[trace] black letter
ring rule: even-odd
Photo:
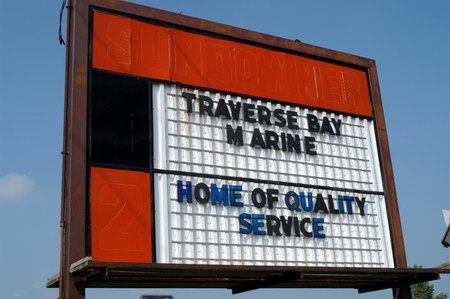
[[[243,113],[244,111],[244,120],[247,122],[252,123],[256,123],[256,119],[251,117],[255,116],[254,115],[254,113],[255,105],[247,103],[244,103],[243,108],[244,108]]]
[[[283,115],[285,114],[285,111],[281,109],[275,109],[274,112],[274,117],[276,120],[274,124],[277,126],[282,127],[286,126],[286,120]]]
[[[295,152],[299,154],[300,152],[301,154],[301,143],[300,136],[296,134],[294,138],[291,134],[288,133],[287,136],[287,143],[288,151],[291,152],[295,149]],[[295,138],[295,141],[294,139]]]
[[[300,225],[300,229],[302,233],[304,236],[309,238],[313,237],[313,236],[312,232],[308,232],[305,227],[306,223],[311,223],[311,219],[309,218],[305,218],[301,220]]]
[[[184,92],[183,91],[182,96],[186,99],[187,107],[187,111],[188,113],[192,113],[193,111],[192,104],[192,100],[195,99],[196,99],[196,95],[192,93]]]
[[[366,198],[362,197],[364,198],[359,199],[359,197],[355,197],[356,202],[360,210],[360,215],[363,216],[365,215],[364,207],[365,205]]]
[[[261,125],[262,124],[265,122],[269,127],[271,124],[270,118],[271,116],[271,110],[264,106],[259,106],[257,107],[258,111],[258,121]]]
[[[331,120],[334,126],[336,133],[337,136],[340,136],[341,135],[340,131],[341,121],[340,119],[336,120],[333,117]]]
[[[294,223],[294,229],[295,235],[296,237],[300,237],[299,222],[298,217],[293,217]]]
[[[271,236],[273,233],[274,231],[276,236],[281,236],[280,229],[280,221],[278,217],[273,215],[266,215],[267,227],[267,235]],[[272,223],[274,222],[275,224]]]
[[[307,114],[308,130],[312,132],[319,132],[320,130],[320,125],[318,121],[318,119],[315,115],[311,114]]]
[[[242,127],[240,126],[237,127],[235,132],[230,124],[226,126],[227,136],[227,143],[230,144],[237,144],[241,146],[243,145],[243,134]]]
[[[251,199],[253,203],[253,205],[257,208],[262,208],[265,206],[266,202],[266,198],[265,194],[263,190],[259,188],[257,188],[252,191]],[[261,201],[262,202],[258,202],[257,197],[258,193],[260,195]]]
[[[210,192],[209,188],[206,184],[202,183],[198,183],[195,187],[194,192],[195,199],[201,204],[205,204],[209,201],[210,197]],[[201,190],[203,190],[203,198],[201,195]]]
[[[328,118],[326,117],[324,117],[322,121],[322,124],[321,133],[328,133],[332,135],[334,135],[334,132],[330,122]]]
[[[228,103],[230,107],[232,117],[234,120],[238,120],[239,118],[240,111],[241,107],[241,102],[236,102],[236,104],[231,100],[229,100]]]
[[[259,129],[255,128],[253,134],[250,145],[251,147],[255,147],[257,145],[261,147],[262,148],[266,148],[266,146],[264,142],[264,140]]]
[[[313,211],[316,213],[320,211],[322,211],[324,213],[329,213],[328,209],[323,198],[322,194],[318,193],[320,194],[317,194],[316,199],[315,206]]]
[[[273,208],[273,202],[278,202],[278,198],[277,196],[273,196],[279,194],[279,191],[276,189],[267,189],[267,194],[268,208],[271,209]]]
[[[317,155],[317,152],[315,150],[315,146],[314,141],[315,143],[315,139],[316,138],[312,137],[305,136],[304,140],[305,144],[305,150],[306,154],[313,155]]]
[[[331,214],[339,214],[339,209],[336,209],[334,206],[333,196],[330,193],[328,196],[328,203],[329,209]]]
[[[214,116],[213,111],[212,113],[213,103],[212,99],[206,96],[200,95],[199,98],[200,102],[199,109],[200,116],[201,115],[205,114],[205,112],[210,116]]]
[[[282,226],[285,236],[291,236],[292,224],[292,216],[288,216],[287,222],[285,216],[281,216],[280,218]]]
[[[272,147],[272,148],[276,150],[280,150],[278,143],[279,137],[276,132],[268,130],[265,131],[266,143],[266,148],[269,149]]]
[[[299,126],[297,124],[297,112],[295,111],[287,111],[287,118],[288,128],[293,129],[299,129]]]
[[[219,101],[215,112],[215,116],[217,117],[221,116],[225,117],[225,118],[230,120],[231,118],[231,116],[229,112],[228,107],[226,104],[224,99],[219,99]]]

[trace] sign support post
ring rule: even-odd
[[[86,110],[87,76],[88,18],[88,2],[84,0],[68,0],[68,6],[66,48],[66,76],[65,99],[63,156],[63,171],[61,225],[61,260],[59,293],[60,299],[85,299],[85,287],[83,283],[79,282],[79,278],[73,276],[70,272],[70,265],[86,255],[85,231],[86,215],[84,174],[86,170],[85,163],[86,149]]]
[[[378,138],[382,141],[378,143],[380,147],[379,149],[381,161],[382,169],[384,173],[383,178],[385,179],[384,183],[389,200],[388,203],[389,212],[391,216],[391,225],[392,243],[396,267],[401,268],[407,268],[407,263],[403,237],[397,198],[394,181],[392,165],[388,141],[385,119],[381,101],[381,97],[379,83],[375,62],[374,61],[369,69],[369,74],[372,86],[371,90],[374,109],[374,116],[377,123]],[[411,299],[411,291],[409,286],[405,287],[397,288],[393,288],[393,295],[394,299]]]

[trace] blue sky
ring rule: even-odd
[[[298,39],[306,43],[376,59],[392,156],[408,262],[431,267],[450,260],[450,249],[445,249],[440,243],[445,229],[441,209],[450,209],[450,73],[450,1],[357,1],[353,0],[333,1],[329,0],[309,1],[205,1],[142,1],[137,2],[154,7],[291,39]],[[59,45],[57,36],[60,1],[0,1],[0,298],[56,298],[57,290],[44,289],[46,278],[56,273],[59,266],[59,220],[61,177],[65,48]],[[355,290],[260,290],[236,296],[232,298],[271,298],[275,296],[327,298],[389,298],[389,290],[359,296]],[[232,293],[227,290],[194,290],[88,290],[86,298],[137,298],[144,293],[169,293],[178,298],[230,298]],[[450,293],[450,275],[443,275],[441,280],[435,283],[436,290]]]

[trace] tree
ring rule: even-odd
[[[412,285],[411,286],[412,298],[415,299],[433,299],[434,291],[434,287],[431,283],[427,282],[423,282],[425,283],[420,283]]]
[[[440,293],[433,298],[435,299],[448,299],[448,294],[446,293]]]
[[[434,296],[435,288],[434,290],[434,285],[433,285],[429,282],[423,282],[425,283],[420,283],[412,285],[411,286],[412,298],[415,299],[448,299],[448,294],[446,293],[439,293],[438,295]],[[414,265],[413,268],[422,268],[422,266],[418,265]]]

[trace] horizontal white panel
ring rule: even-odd
[[[157,125],[164,123],[167,157],[163,162],[154,160],[158,168],[197,173],[216,173],[236,177],[245,177],[259,179],[266,179],[361,190],[383,191],[380,182],[378,161],[375,157],[376,145],[371,142],[374,134],[371,122],[365,119],[301,108],[294,106],[213,93],[178,88],[174,86],[156,85],[157,95],[154,99],[164,105],[164,119],[158,119],[161,114],[157,114]],[[249,123],[242,120],[242,110],[240,120],[229,120],[222,117],[212,117],[200,114],[195,110],[191,113],[187,113],[187,100],[181,96],[182,92],[189,92],[210,97],[216,102],[222,98],[229,101],[265,106],[270,110],[281,109],[297,112],[299,129],[293,129]],[[249,146],[255,128],[263,132],[270,129],[279,135],[284,134],[298,135],[303,147],[300,153],[254,147]],[[308,132],[306,114],[313,114],[321,120],[325,117],[341,120],[340,136]],[[226,125],[230,125],[235,129],[238,125],[243,127],[244,145],[227,144]],[[317,156],[306,154],[303,144],[306,137],[315,137]]]
[[[273,185],[176,175],[156,174],[157,181],[165,179],[169,188],[159,187],[155,190],[156,198],[160,199],[159,206],[167,204],[167,223],[158,223],[165,228],[169,236],[168,244],[159,244],[158,252],[170,250],[167,259],[159,262],[204,264],[253,265],[335,266],[340,267],[393,267],[389,246],[385,236],[387,229],[382,218],[384,199],[383,195],[370,195],[278,185]],[[365,198],[364,213],[362,214],[355,201],[351,202],[352,213],[331,214],[322,210],[318,212],[310,211],[288,209],[284,201],[285,194],[290,191],[312,193],[313,203],[317,203],[317,195],[320,194],[326,199],[330,194],[333,198],[334,207],[338,207],[338,195]],[[242,207],[213,203],[211,199],[205,204],[195,200],[194,189],[200,182],[210,187],[212,182],[220,188],[223,184],[242,186],[241,197]],[[285,230],[280,226],[279,230],[280,236],[275,233],[268,235],[267,216],[286,217],[296,217],[300,221],[305,218],[323,219],[322,230],[325,238],[304,235],[300,229],[295,233],[295,221]],[[278,190],[277,199],[270,210],[267,205],[259,209],[252,203],[251,194],[256,188]],[[266,234],[244,233],[240,231],[244,228],[238,219],[243,214],[259,214],[266,218],[258,222],[262,225],[261,230]],[[192,204],[185,197],[179,201],[177,181],[181,181],[185,190],[188,182],[192,183]],[[313,230],[312,223],[306,223],[305,228],[310,234]],[[329,201],[325,200],[329,213],[330,209]],[[169,192],[164,194],[165,189]]]

